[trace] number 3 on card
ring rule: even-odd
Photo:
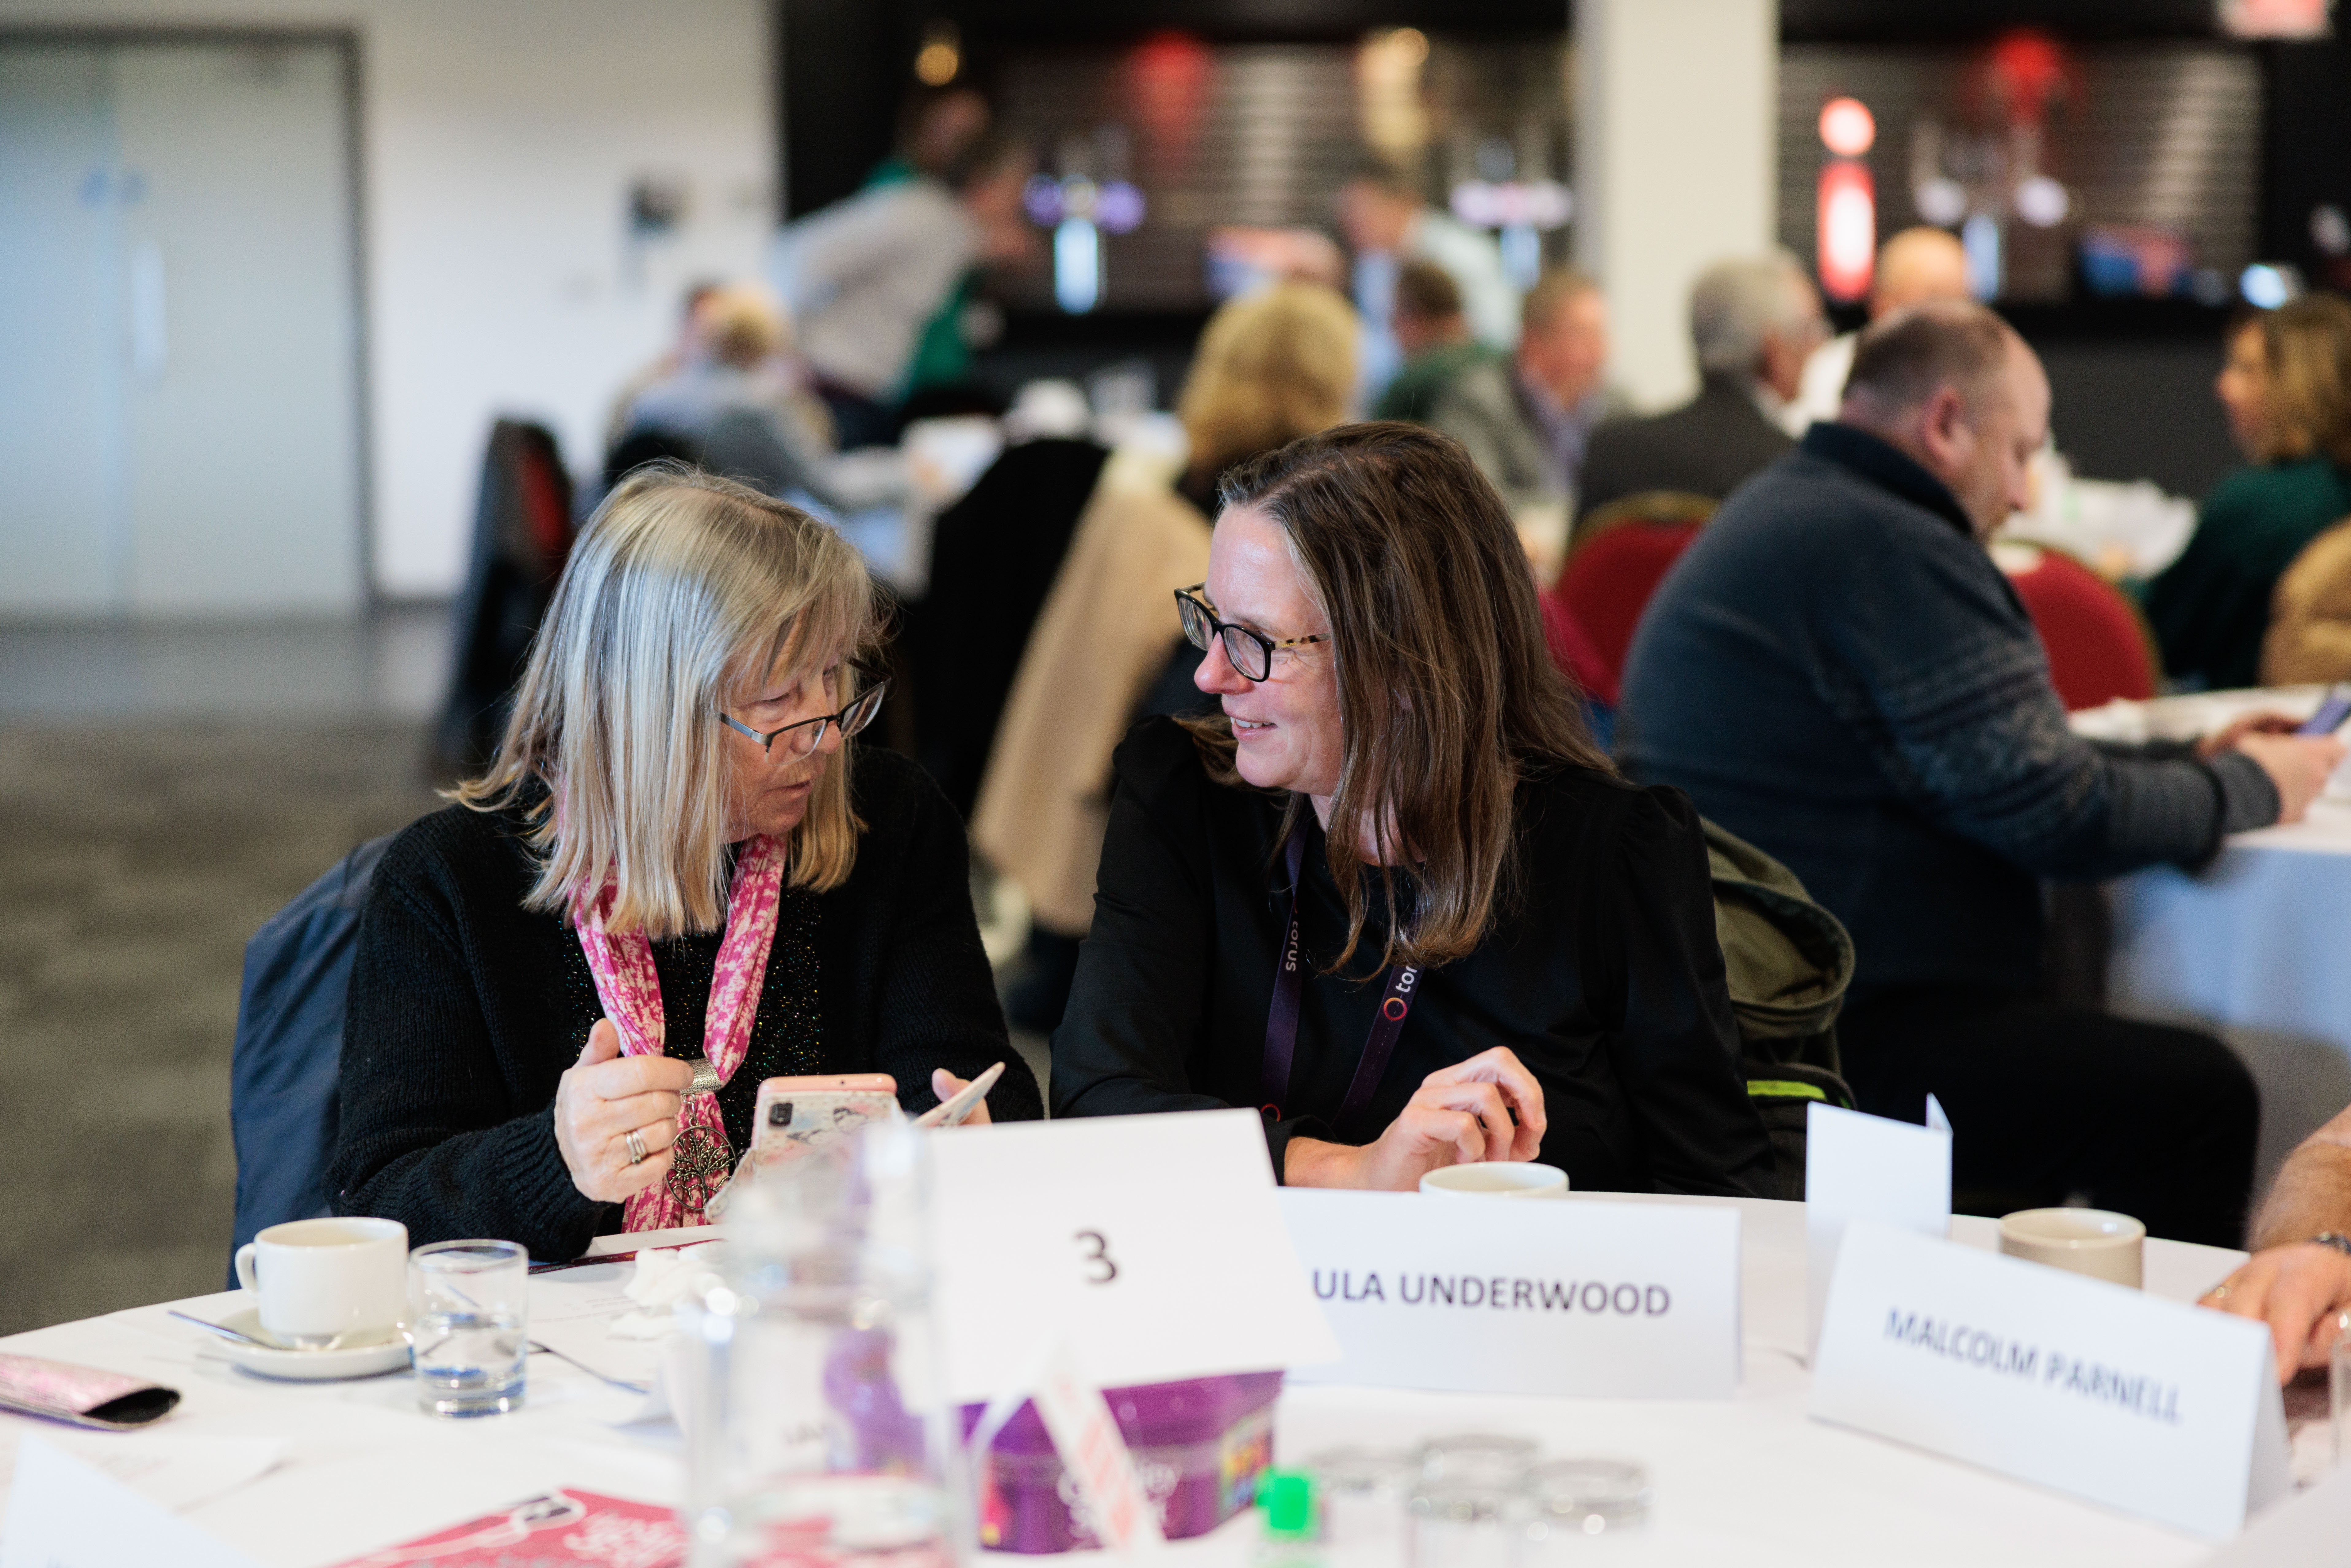
[[[1094,1285],[1105,1285],[1113,1281],[1119,1275],[1118,1264],[1109,1256],[1107,1239],[1102,1232],[1094,1230],[1081,1230],[1074,1234],[1073,1240],[1088,1246],[1081,1259],[1092,1271],[1086,1275],[1087,1283]]]

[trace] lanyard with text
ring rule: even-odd
[[[1291,890],[1290,915],[1277,964],[1268,1024],[1261,1080],[1262,1109],[1281,1119],[1290,1084],[1301,1004],[1301,985],[1299,894],[1303,864],[1304,835],[1302,829],[1291,831],[1284,849]],[[1332,1124],[1336,1128],[1367,1107],[1380,1082],[1414,998],[1419,969],[1416,965],[1392,967],[1388,985],[1344,1099]]]

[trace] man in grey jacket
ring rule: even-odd
[[[1630,650],[1619,736],[1631,771],[1688,790],[1704,813],[1785,862],[1853,933],[1859,967],[1839,1030],[1848,1075],[1865,1109],[1917,1121],[1929,1091],[1947,1107],[1955,1132],[1955,1183],[1982,1212],[2086,1195],[2139,1216],[2158,1235],[2234,1245],[2249,1192],[2259,1104],[2248,1073],[2210,1037],[2057,1006],[2041,997],[2042,877],[2104,878],[2158,863],[2201,864],[2227,832],[2298,818],[2344,753],[2337,742],[2240,728],[2181,748],[2104,749],[2072,735],[2032,622],[1982,541],[2025,497],[2026,465],[2046,433],[2050,392],[2036,358],[2000,319],[1975,304],[1939,302],[1876,322],[1861,338],[1839,422],[1812,426],[1800,448],[1740,489],[1659,587]]]

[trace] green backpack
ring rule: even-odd
[[[1776,860],[1709,821],[1703,822],[1713,886],[1716,925],[1730,1000],[1741,1038],[1741,1074],[1771,1142],[1774,1158],[1772,1197],[1801,1201],[1804,1195],[1805,1137],[1808,1106],[1816,1102],[1850,1109],[1855,1103],[1842,1073],[1834,1024],[1855,966],[1852,940],[1835,916],[1810,898],[1800,880]]]

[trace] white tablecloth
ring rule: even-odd
[[[1284,1394],[1277,1413],[1277,1453],[1292,1460],[1337,1444],[1408,1445],[1449,1429],[1500,1430],[1537,1437],[1553,1456],[1608,1454],[1647,1465],[1656,1503],[1650,1529],[1609,1545],[1626,1563],[1753,1568],[1882,1565],[2186,1564],[2201,1561],[2209,1545],[2148,1523],[1805,1417],[1803,1219],[1801,1205],[1742,1201],[1744,1382],[1732,1402],[1587,1401],[1453,1396],[1339,1388],[1301,1388]],[[151,1306],[0,1340],[0,1350],[65,1359],[151,1376],[184,1391],[180,1410],[152,1429],[156,1434],[281,1439],[286,1457],[277,1470],[185,1516],[270,1568],[310,1568],[409,1539],[562,1484],[657,1501],[674,1501],[682,1488],[675,1427],[608,1426],[634,1402],[544,1354],[531,1358],[527,1409],[511,1416],[453,1425],[420,1415],[405,1374],[340,1385],[279,1385],[246,1376],[213,1352],[213,1343]],[[2147,1253],[2147,1289],[2172,1299],[2190,1300],[2234,1267],[2238,1253],[2155,1240]],[[555,1312],[615,1291],[628,1265],[614,1264],[535,1280],[533,1333],[549,1338]],[[1254,1523],[1247,1517],[1171,1552],[1168,1568],[1246,1568]],[[625,1346],[574,1333],[562,1343],[611,1370],[625,1360]],[[21,1435],[63,1428],[0,1415],[0,1464],[11,1465]],[[1991,1247],[1991,1221],[1955,1219],[1959,1240]],[[243,1301],[234,1292],[181,1304],[215,1318]],[[135,1446],[141,1433],[105,1439]]]
[[[2111,884],[2115,930],[2108,974],[2109,999],[2117,1011],[2198,1023],[2220,1032],[2247,1061],[2262,1090],[2263,1119],[2260,1164],[2264,1176],[2309,1132],[2351,1103],[2351,794],[2340,774],[2304,822],[2231,836],[2216,862],[2193,875],[2172,868],[2153,869]],[[2078,730],[2118,739],[2170,738],[2209,733],[2241,712],[2265,707],[2299,716],[2314,710],[2323,692],[2313,685],[2263,693],[2225,693],[2111,706],[2075,716]]]

